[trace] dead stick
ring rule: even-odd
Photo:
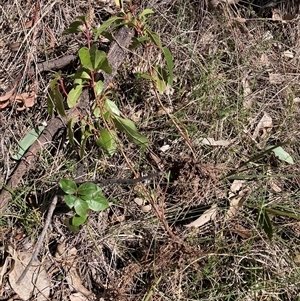
[[[20,283],[24,278],[26,275],[30,267],[36,259],[39,252],[42,246],[44,238],[51,221],[53,213],[56,207],[58,197],[56,195],[53,199],[48,211],[47,217],[46,218],[44,227],[40,236],[37,242],[35,250],[29,262],[20,276],[17,281],[16,284],[20,284]]]

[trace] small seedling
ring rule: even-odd
[[[78,232],[80,225],[84,224],[87,219],[89,210],[98,211],[102,211],[108,208],[109,204],[102,192],[102,189],[94,183],[88,182],[84,183],[79,186],[73,181],[68,179],[60,179],[59,184],[60,188],[65,192],[64,199],[69,208],[73,210],[75,214],[72,218],[65,221],[68,228],[74,232]]]

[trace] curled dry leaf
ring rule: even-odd
[[[33,253],[27,252],[17,252],[12,248],[10,247],[9,251],[15,263],[13,269],[9,275],[9,281],[12,288],[19,296],[23,300],[28,300],[34,296],[34,300],[41,301],[47,301],[50,294],[50,280],[45,270],[40,261],[36,260],[29,268],[25,276],[20,283],[16,283],[30,261]]]
[[[35,101],[36,94],[33,92],[29,93],[24,93],[16,95],[15,100],[23,106],[18,107],[17,109],[18,111],[22,111],[29,107],[32,107],[34,105]]]
[[[9,105],[10,103],[10,99],[15,93],[15,91],[17,86],[15,83],[15,85],[12,89],[7,92],[2,96],[0,96],[0,109],[2,109]]]
[[[216,216],[217,210],[217,204],[213,204],[208,210],[204,211],[204,212],[199,218],[192,222],[184,226],[189,227],[200,227],[205,224],[212,220],[214,220]]]
[[[250,190],[246,189],[248,188],[241,190],[244,185],[245,181],[243,180],[234,180],[231,186],[229,196],[229,203],[230,205],[225,218],[226,222],[229,219],[234,217],[248,195]]]
[[[3,109],[8,106],[11,102],[15,101],[20,104],[22,105],[16,109],[16,110],[20,111],[24,110],[29,107],[31,107],[35,104],[36,93],[33,91],[29,93],[26,92],[19,94],[16,95],[15,91],[17,86],[16,84],[11,90],[7,92],[2,96],[0,96],[0,110]]]
[[[263,116],[257,125],[253,133],[252,138],[255,139],[259,137],[260,132],[262,132],[262,134],[260,136],[261,139],[263,139],[272,128],[273,126],[272,122],[272,118],[265,112]]]

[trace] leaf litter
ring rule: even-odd
[[[23,300],[28,300],[32,297],[35,297],[35,300],[40,301],[46,301],[50,295],[50,285],[51,283],[48,275],[42,263],[37,259],[35,259],[34,263],[30,266],[24,278],[18,284],[18,280],[29,263],[32,257],[32,253],[27,251],[18,252],[9,246],[8,251],[14,261],[13,269],[9,272],[9,281],[12,288],[19,296]]]

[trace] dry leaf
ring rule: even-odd
[[[247,189],[241,190],[241,189],[244,185],[245,181],[243,180],[234,180],[230,188],[229,199],[229,203],[230,205],[228,210],[226,214],[225,220],[227,220],[235,216],[238,210],[242,205],[245,199],[249,192],[249,190]]]
[[[217,211],[217,204],[213,204],[210,209],[206,210],[199,218],[192,222],[184,226],[189,227],[199,227],[209,222],[210,221],[215,219]]]
[[[151,211],[152,207],[149,203],[148,205],[141,206],[140,208],[143,212],[147,213],[147,212]]]
[[[285,77],[281,74],[275,73],[269,73],[269,82],[272,84],[280,84],[284,82],[285,81]]]
[[[207,137],[209,138],[203,138],[200,142],[201,144],[213,146],[227,146],[231,144],[231,141],[225,140],[214,140],[214,138],[213,138]]]
[[[22,111],[29,107],[32,107],[34,105],[35,101],[36,94],[34,92],[28,93],[24,92],[26,93],[19,94],[15,96],[15,100],[19,103],[23,105],[22,106],[17,108],[18,111]],[[11,100],[13,100],[12,98]]]
[[[19,296],[23,300],[29,300],[33,296],[35,297],[34,300],[41,301],[48,300],[50,293],[50,286],[51,282],[45,270],[39,260],[35,260],[35,261],[29,268],[25,276],[22,281],[18,284],[16,283],[24,270],[30,261],[32,256],[32,252],[17,252],[11,248],[10,253],[14,261],[15,261],[13,269],[9,275],[9,281],[12,288]]]
[[[246,23],[247,20],[244,18],[238,17],[236,17],[231,20],[235,21],[239,23],[243,23],[241,24]]]
[[[160,151],[165,152],[170,149],[170,145],[166,144],[167,145],[162,145],[164,146],[160,147]]]
[[[285,50],[282,54],[282,57],[288,58],[292,58],[290,59],[294,58],[294,53],[292,51],[288,50],[286,52]]]
[[[237,224],[237,225],[234,226],[233,229],[231,229],[232,232],[238,234],[241,238],[245,239],[249,239],[252,235],[252,231],[242,226]]]
[[[252,138],[255,139],[258,137],[260,132],[262,131],[262,135],[260,137],[262,140],[272,128],[273,126],[272,122],[272,118],[265,112],[263,116],[256,127],[253,133]]]
[[[17,85],[15,85],[11,90],[7,92],[2,96],[0,96],[0,102],[3,102],[8,100],[14,95],[15,91]]]
[[[86,297],[83,294],[79,293],[74,293],[69,296],[70,300],[71,301],[87,301],[90,299]]]
[[[250,86],[250,83],[248,79],[248,73],[245,73],[242,80],[242,84],[244,97],[244,107],[250,109],[252,106],[254,99],[252,96],[252,90]]]
[[[283,21],[282,13],[281,11],[277,9],[273,9],[272,12],[272,20],[277,21]],[[286,23],[285,21],[284,23]]]
[[[9,44],[9,49],[10,47],[11,51],[16,52],[18,51],[21,45],[21,43],[19,42],[14,42]]]
[[[270,64],[268,57],[266,54],[262,54],[260,60],[262,64],[263,65],[268,67]]]
[[[55,257],[58,259],[62,259],[64,263],[63,267],[66,273],[66,279],[72,291],[75,291],[82,294],[82,295],[87,296],[93,298],[94,294],[83,286],[80,276],[77,270],[77,252],[76,248],[67,249],[66,251],[64,243],[58,245],[57,250]]]

